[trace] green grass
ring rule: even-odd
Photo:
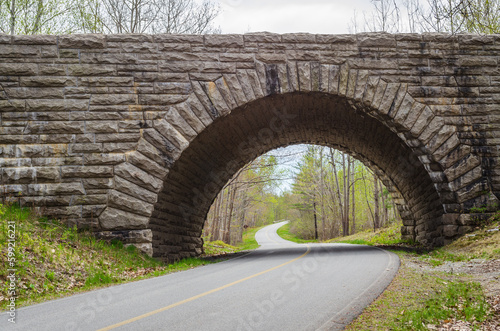
[[[216,256],[234,253],[240,251],[238,247],[227,244],[220,240],[216,241],[204,241],[204,252],[203,256]]]
[[[302,243],[319,242],[316,240],[310,240],[302,239],[298,237],[294,234],[290,232],[291,223],[287,223],[279,228],[276,233],[283,239],[298,243]]]
[[[490,308],[485,298],[480,284],[471,282],[467,283],[458,282],[456,283],[449,283],[445,289],[435,294],[424,302],[425,309],[414,309],[406,312],[401,320],[402,329],[413,330],[427,330],[429,324],[434,325],[439,325],[441,321],[455,319],[473,323],[482,322],[486,320],[490,315]]]
[[[479,329],[480,323],[491,317],[490,309],[480,285],[472,282],[454,281],[447,280],[430,273],[420,272],[405,265],[403,259],[403,264],[398,272],[398,274],[389,286],[374,303],[367,307],[361,315],[345,329],[350,331],[367,330],[428,330],[430,325],[436,327],[443,322],[455,318],[459,320],[470,322]]]
[[[401,224],[397,223],[388,227],[379,229],[375,231],[371,230],[356,233],[356,234],[344,237],[338,237],[330,240],[327,242],[336,243],[348,243],[352,244],[375,245],[395,245],[403,243],[408,244],[413,244],[401,240]]]
[[[39,217],[26,208],[21,208],[15,205],[0,205],[0,309],[5,309],[9,295],[9,283],[8,278],[12,273],[9,269],[15,269],[17,305],[21,306],[96,288],[143,278],[161,275],[210,263],[206,260],[193,258],[183,260],[169,265],[140,253],[134,246],[124,247],[120,241],[107,242],[96,240],[92,234],[78,231],[74,228],[69,228],[57,221]],[[15,226],[15,246],[9,257],[9,238]],[[9,265],[9,258],[15,258],[13,265]]]
[[[403,263],[400,268],[397,275],[389,286],[371,305],[366,308],[361,315],[345,328],[350,331],[371,330],[404,330],[402,319],[406,312],[425,308],[425,301],[431,294],[438,293],[445,289],[445,283],[438,278],[431,275],[416,272]]]

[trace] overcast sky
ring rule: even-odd
[[[215,24],[220,26],[222,33],[234,33],[259,32],[266,31],[280,33],[307,32],[311,33],[334,34],[349,33],[348,26],[354,14],[354,9],[360,14],[364,11],[370,11],[371,7],[370,0],[347,0],[342,1],[336,0],[220,0],[222,11]]]

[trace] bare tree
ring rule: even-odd
[[[63,18],[68,15],[71,6],[69,2],[65,2],[61,0],[0,0],[0,32],[10,34],[42,34],[65,33],[70,31],[70,25],[68,21]]]
[[[204,0],[201,4],[194,0],[75,0],[77,10],[74,11],[75,19],[79,28],[87,32],[116,33],[187,33],[192,34],[215,33],[220,31],[213,26],[213,21],[220,11],[219,5],[209,0]]]
[[[373,5],[373,12],[369,14],[364,13],[365,19],[365,24],[366,28],[370,31],[375,31],[400,32],[400,26],[401,22],[400,15],[400,9],[396,0],[370,0]]]
[[[213,26],[213,22],[220,11],[218,3],[207,0],[200,2],[196,0],[0,0],[0,32],[12,34],[55,34],[78,33],[188,33],[192,34],[217,33],[221,30]]]
[[[359,24],[356,11],[349,26],[349,30],[356,32],[361,27],[366,31],[409,32],[448,32],[453,34],[466,32],[486,34],[500,33],[500,0],[372,0],[373,10],[363,14],[364,23]]]

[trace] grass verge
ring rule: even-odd
[[[318,240],[310,240],[302,239],[298,237],[294,234],[290,232],[291,223],[287,223],[279,228],[276,233],[283,239],[298,243],[305,243],[318,242]]]
[[[395,245],[404,243],[405,244],[412,244],[410,243],[401,241],[401,224],[397,223],[388,227],[379,229],[375,231],[370,230],[357,233],[353,235],[342,237],[335,238],[328,241],[328,242],[333,243],[348,243],[352,244],[375,245]]]
[[[134,246],[125,247],[119,241],[109,243],[97,240],[90,233],[78,232],[76,228],[68,228],[58,222],[39,217],[26,208],[21,208],[15,205],[0,205],[0,309],[5,309],[11,298],[16,297],[15,303],[18,307],[101,287],[193,268],[211,262],[198,258],[185,259],[169,265],[140,253]],[[14,286],[15,293],[10,292]]]
[[[133,246],[124,247],[123,243],[119,241],[108,242],[97,240],[91,233],[79,231],[75,228],[69,228],[56,221],[38,216],[28,208],[21,208],[16,205],[0,205],[0,310],[5,309],[14,296],[16,305],[20,307],[106,286],[147,278],[154,277],[219,261],[218,257],[244,250],[253,249],[259,247],[254,237],[255,232],[261,228],[250,229],[244,233],[243,240],[237,247],[225,244],[221,241],[205,242],[203,256],[199,258],[188,258],[172,264],[167,264],[142,254]],[[15,293],[11,292],[11,284],[15,289]]]
[[[242,238],[242,242],[239,243],[235,246],[240,250],[251,250],[256,249],[260,246],[259,245],[255,239],[255,233],[262,228],[268,225],[268,224],[262,226],[253,228],[247,228],[244,232]]]
[[[450,245],[422,254],[396,251],[401,261],[401,267],[389,287],[345,330],[500,330],[500,296],[498,292],[496,276],[488,271],[486,266],[498,266],[500,240],[499,231],[500,225],[497,217],[492,219],[483,227],[457,240]],[[376,245],[399,244],[391,234],[394,230],[386,229],[376,233],[370,238],[369,233],[362,233],[332,241],[335,242],[362,243]],[[474,263],[478,267],[474,273],[486,270],[483,274],[468,274],[461,272],[473,267]],[[453,268],[459,268],[463,266],[460,272],[453,272]],[[449,271],[444,272],[446,265]],[[481,283],[472,281],[478,279]]]

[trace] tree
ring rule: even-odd
[[[209,0],[204,0],[201,4],[194,0],[76,0],[74,13],[78,28],[84,32],[117,33],[185,33],[192,34],[213,33],[220,32],[213,25],[213,21],[220,11],[220,7],[215,3]]]
[[[55,34],[78,33],[187,33],[191,34],[218,33],[219,29],[213,26],[213,22],[220,11],[219,5],[211,0],[204,0],[200,2],[196,0],[0,0],[0,32],[12,34]]]
[[[500,0],[372,0],[373,10],[368,13],[364,13],[362,25],[358,21],[356,11],[350,25],[351,32],[357,32],[361,29],[365,31],[410,32],[446,32],[454,34],[463,32],[487,34],[500,33]]]
[[[71,30],[69,22],[65,18],[70,13],[69,4],[60,0],[0,0],[0,32],[8,34],[20,34],[24,35],[37,34],[47,34],[66,33]]]

